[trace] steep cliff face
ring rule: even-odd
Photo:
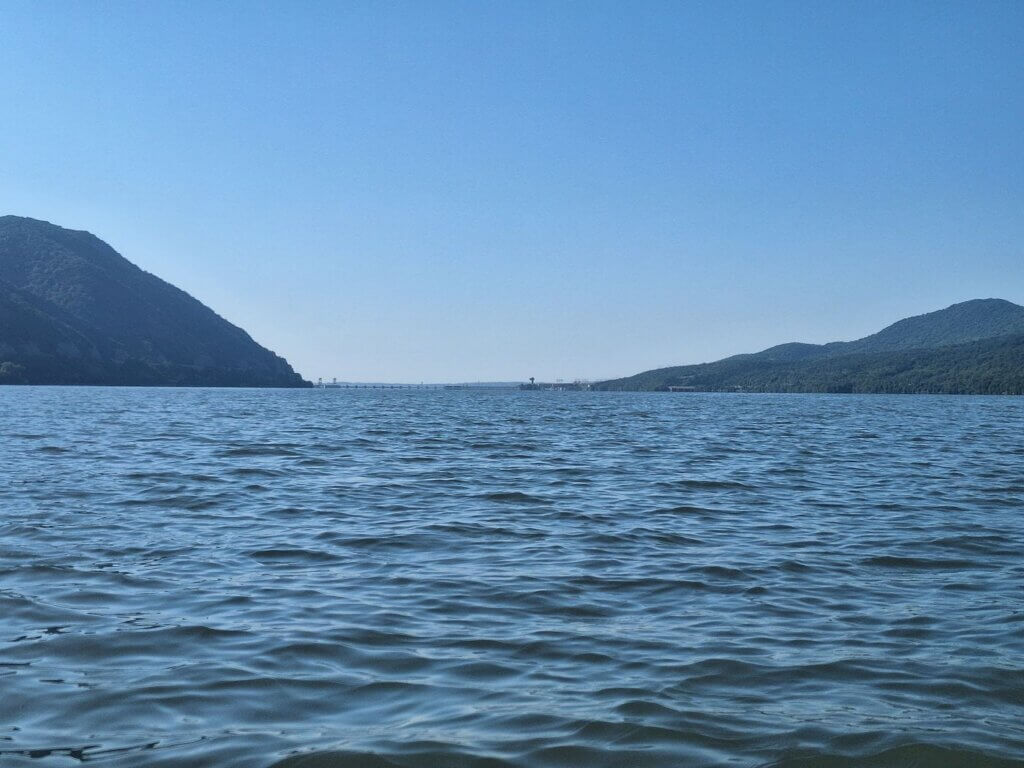
[[[284,359],[256,343],[244,330],[235,326],[180,289],[138,268],[94,235],[27,218],[0,216],[0,382],[21,383],[195,386],[308,386]]]

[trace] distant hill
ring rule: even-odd
[[[657,391],[673,387],[701,391],[919,393],[1024,394],[1024,307],[999,299],[979,299],[953,305],[945,309],[901,320],[874,334],[855,341],[821,345],[794,343],[779,345],[754,354],[738,355],[711,363],[663,368],[597,384],[594,389]]]
[[[44,221],[5,215],[0,218],[0,383],[129,385],[309,387],[284,359],[256,343],[250,336],[183,291],[132,264],[89,232],[68,230]]]

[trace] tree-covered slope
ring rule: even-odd
[[[853,342],[837,342],[823,346],[831,354],[848,354],[856,352],[875,352],[933,348],[1024,333],[1024,307],[1001,299],[976,299],[953,305],[945,309],[901,320],[874,334]]]
[[[242,386],[307,386],[285,360],[257,344],[250,336],[183,291],[138,268],[94,235],[27,218],[0,216],[0,382],[45,383]]]
[[[785,344],[754,354],[733,356],[713,363],[657,369],[622,379],[601,382],[595,388],[613,390],[661,390],[676,386],[700,391],[859,392],[1024,393],[1024,308],[1000,299],[968,301],[936,312],[902,320],[871,336],[852,342],[839,342],[825,345]]]

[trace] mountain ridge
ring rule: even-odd
[[[899,320],[875,333],[856,340],[819,345],[794,342],[777,345],[758,352],[731,356],[714,362],[652,369],[633,376],[599,382],[593,388],[616,390],[662,390],[674,387],[699,391],[734,390],[756,391],[943,392],[953,393],[992,392],[1024,393],[1024,344],[1019,347],[1011,341],[1018,336],[1024,338],[1024,308],[1005,299],[972,299],[935,311]],[[906,369],[916,369],[916,378],[905,375]],[[984,378],[971,368],[983,367]],[[991,351],[995,358],[985,357]]]
[[[0,369],[0,383],[165,385],[174,386],[309,386],[284,359],[255,342],[251,336],[184,291],[138,267],[90,232],[66,229],[46,221],[16,216],[1,216],[0,221]]]

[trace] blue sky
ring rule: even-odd
[[[283,355],[306,377],[406,381],[602,378],[665,365],[710,360],[791,340],[819,342],[860,337],[900,318],[971,298],[997,296],[1024,304],[1024,3],[506,2],[49,3],[0,1],[0,210],[93,231],[138,265],[182,287]]]

